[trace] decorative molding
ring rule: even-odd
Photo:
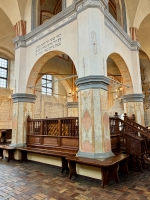
[[[143,94],[126,94],[128,95],[123,95],[122,98],[124,103],[133,102],[143,102],[144,96]]]
[[[122,42],[132,51],[138,51],[138,50],[140,46],[139,42],[135,41],[132,40],[128,35],[110,14],[108,11],[108,0],[74,0],[71,6],[70,6],[59,13],[50,19],[46,22],[35,29],[23,37],[18,37],[14,38],[13,42],[15,43],[15,49],[22,47],[27,47],[38,41],[43,38],[57,30],[65,26],[73,21],[77,19],[77,15],[85,10],[89,8],[97,8],[104,14],[105,18],[105,24]]]
[[[66,102],[66,106],[69,108],[78,108],[78,102]]]
[[[132,40],[130,37],[118,23],[111,15],[108,11],[109,10],[105,10],[105,24],[119,39],[132,51],[139,51],[140,45],[141,44],[137,41]]]
[[[67,8],[56,15],[49,20],[45,23],[41,25],[29,33],[24,37],[18,37],[14,38],[13,42],[15,43],[15,47],[16,49],[22,47],[27,47],[31,45],[41,39],[45,37],[51,33],[70,23],[76,19],[77,19],[77,15],[84,10],[88,8],[95,7],[99,8],[104,14],[104,9],[108,8],[107,7],[107,0],[83,0],[85,1],[78,0],[74,0],[72,5]],[[23,41],[23,45],[22,43]]]
[[[22,102],[35,103],[36,97],[36,95],[24,93],[15,93],[17,94],[12,94],[11,96],[13,100],[13,103]]]
[[[114,155],[112,152],[112,151],[104,153],[90,153],[78,151],[77,155],[78,157],[82,157],[96,159],[103,159],[111,157],[115,156]]]
[[[76,79],[76,81],[75,82],[78,88],[78,91],[88,89],[94,88],[95,89],[102,88],[100,89],[108,90],[108,89],[107,85],[108,86],[110,82],[110,79],[104,76],[98,75],[90,75],[92,76],[88,76]]]

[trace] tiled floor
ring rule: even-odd
[[[101,182],[98,180],[87,178],[80,176],[71,179],[73,180],[68,179],[68,175],[67,172],[63,174],[60,172],[60,168],[53,166],[38,163],[29,161],[21,164],[20,162],[11,161],[8,163],[4,160],[0,159],[0,199],[16,200],[56,200],[71,200],[75,199],[86,200],[86,199],[93,200],[137,200],[135,199],[143,200],[150,199],[150,168],[148,165],[143,172],[134,172],[130,171],[130,173],[128,177],[124,175],[120,175],[120,183],[110,182],[109,186],[105,186],[103,190],[100,185]]]

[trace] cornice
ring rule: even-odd
[[[124,30],[118,23],[111,15],[108,11],[109,10],[105,10],[105,24],[119,39],[132,51],[138,51],[140,47],[140,43],[137,41],[132,40],[129,36]]]
[[[21,36],[14,38],[13,42],[15,43],[15,49],[22,47],[26,48],[36,42],[64,26],[68,24],[77,19],[78,14],[89,8],[97,8],[104,14],[105,20],[105,24],[122,42],[132,51],[138,51],[138,50],[140,46],[139,42],[135,41],[132,40],[128,35],[116,21],[110,14],[108,11],[108,0],[74,0],[71,6],[70,6],[64,10],[53,17],[45,23],[41,25],[29,33],[25,36]]]

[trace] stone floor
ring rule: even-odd
[[[110,182],[110,184],[103,189],[102,189],[100,185],[101,181],[81,176],[75,177],[71,179],[73,180],[68,179],[68,175],[67,172],[63,174],[60,172],[60,168],[54,166],[32,162],[31,161],[22,163],[15,161],[11,161],[8,163],[4,160],[0,159],[0,199],[17,200],[67,200],[79,199],[82,200],[137,200],[135,199],[143,200],[150,199],[150,167],[147,165],[143,172],[134,172],[130,171],[130,173],[128,177],[124,175],[120,175],[120,183]]]

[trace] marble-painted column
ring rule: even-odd
[[[12,142],[10,145],[10,146],[21,147],[26,145],[26,129],[27,131],[26,125],[27,117],[29,114],[32,119],[33,111],[33,107],[36,97],[36,95],[29,94],[23,93],[17,93],[12,95],[13,103],[13,109],[12,126]]]
[[[124,105],[124,111],[129,117],[133,115],[134,113],[135,117],[136,122],[144,126],[145,126],[144,117],[144,108],[143,103],[144,95],[142,94],[126,94],[128,95],[123,95],[122,97]]]
[[[77,154],[77,156],[81,157],[96,158],[105,158],[110,157],[114,155],[111,150],[110,132],[109,121],[109,117],[107,112],[108,108],[108,89],[107,87],[109,83],[109,79],[107,77],[98,75],[90,75],[92,76],[88,76],[81,78],[79,78],[75,81],[78,88],[78,94],[79,100],[78,98],[79,106],[79,150]]]
[[[27,22],[23,20],[21,20],[17,22],[14,26],[16,34],[16,36],[22,36],[26,35],[26,26]]]
[[[67,102],[66,105],[68,109],[68,117],[78,117],[78,102]]]
[[[130,27],[130,36],[132,40],[136,41],[137,40],[138,30],[136,27]]]

